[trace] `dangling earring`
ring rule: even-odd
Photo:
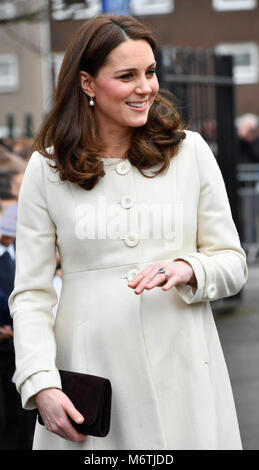
[[[94,106],[94,102],[93,97],[90,97],[89,104],[89,105],[93,107]]]

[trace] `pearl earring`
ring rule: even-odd
[[[89,104],[90,106],[94,106],[94,102],[93,97],[90,97]]]

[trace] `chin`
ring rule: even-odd
[[[147,121],[147,118],[146,120],[141,121],[143,122],[135,123],[132,127],[138,128],[136,127],[142,127],[146,125]]]
[[[142,123],[136,123],[130,127],[134,128],[138,128],[143,127],[145,126],[147,121],[146,121]]]
[[[148,116],[144,117],[138,119],[132,120],[129,124],[130,127],[141,127],[145,125],[146,125],[148,117]]]

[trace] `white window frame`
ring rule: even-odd
[[[174,9],[174,0],[131,0],[130,3],[131,13],[134,15],[138,16],[138,15],[142,16],[153,15],[158,15],[171,13]]]
[[[232,44],[219,44],[215,49],[217,54],[230,55],[237,55],[241,53],[249,53],[251,58],[251,64],[247,66],[239,65],[234,65],[233,75],[234,77],[234,81],[237,85],[246,84],[251,84],[258,83],[259,79],[259,51],[258,47],[256,43],[236,43]]]
[[[102,13],[102,0],[88,0],[88,7],[83,8],[83,0],[78,0],[78,4],[74,4],[69,8],[68,8],[63,11],[62,8],[64,5],[63,0],[52,0],[53,11],[52,12],[52,16],[54,20],[64,20],[72,18],[75,19],[87,19],[95,16]],[[158,15],[171,13],[174,9],[174,0],[129,0],[129,6],[131,14],[137,16]]]
[[[16,55],[14,54],[2,54],[1,52],[0,57],[0,63],[6,63],[8,64],[10,68],[10,72],[8,76],[6,77],[0,76],[0,93],[16,92],[18,90],[19,86],[19,72],[18,59]]]
[[[72,18],[77,20],[90,18],[101,13],[102,8],[102,4],[101,0],[88,0],[88,6],[83,7],[84,0],[78,1],[78,4],[74,4],[69,8],[65,9],[65,11],[62,10],[63,5],[63,0],[52,0],[52,5],[53,9],[52,14],[52,18],[55,20],[64,20]]]
[[[231,11],[244,10],[248,10],[255,9],[257,6],[257,0],[242,0],[242,4],[240,0],[212,0],[213,8],[217,11]]]

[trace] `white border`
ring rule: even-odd
[[[257,6],[257,0],[242,0],[242,3],[241,0],[212,0],[213,8],[217,11],[229,11],[246,10],[255,9]]]
[[[132,0],[130,1],[131,13],[135,15],[139,15],[143,16],[157,14],[155,15],[166,14],[171,13],[174,9],[174,0]]]
[[[83,5],[84,1],[82,0],[77,4],[71,4],[71,7],[63,10],[64,6],[63,0],[52,0],[52,4],[53,8],[52,17],[55,20],[78,19],[87,19],[95,16],[96,15],[101,14],[102,6],[101,0],[88,0],[87,4]]]
[[[53,11],[52,16],[54,20],[65,20],[70,18],[77,19],[86,19],[102,13],[102,4],[101,0],[88,0],[88,6],[84,7],[82,4],[83,0],[77,4],[72,4],[70,8],[66,8],[65,12],[62,8],[64,7],[63,0],[52,0],[53,4]],[[140,16],[153,15],[158,15],[171,13],[174,9],[174,0],[130,0],[130,11],[132,15]]]

